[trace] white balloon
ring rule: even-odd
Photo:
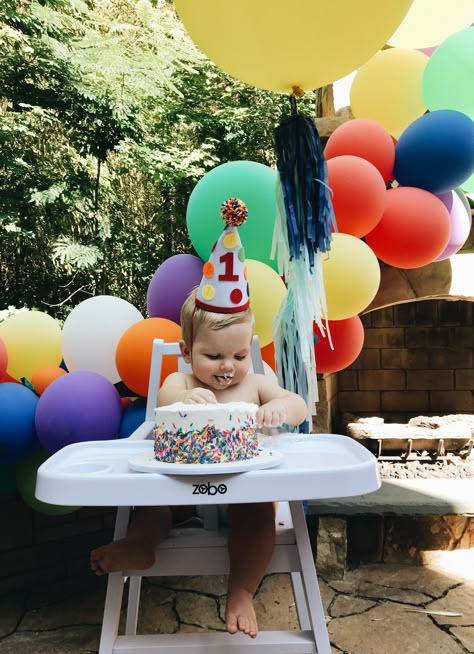
[[[117,297],[105,295],[100,295],[88,299],[82,302],[73,309],[64,323],[62,335],[63,358],[69,371],[82,370],[97,372],[114,384],[121,380],[115,364],[115,354],[118,343],[124,332],[134,324],[144,319],[139,310],[127,301]]]

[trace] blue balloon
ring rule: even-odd
[[[419,117],[404,130],[395,147],[394,177],[400,185],[420,188],[435,194],[447,192],[461,185],[470,176],[474,169],[474,121],[463,113],[453,110],[437,110]]]
[[[122,410],[119,393],[111,382],[96,372],[79,370],[57,378],[48,386],[39,399],[35,420],[38,437],[43,447],[51,454],[70,444],[85,441],[112,440],[117,436]]]
[[[9,382],[0,383],[0,464],[9,464],[14,463],[30,453],[38,444],[35,428],[35,414],[38,403],[38,396],[28,388],[20,384]]]
[[[127,438],[145,421],[146,405],[146,398],[138,398],[127,406],[123,414],[119,429],[119,438]]]

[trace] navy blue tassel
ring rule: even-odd
[[[308,251],[308,264],[311,271],[314,264],[314,253],[319,252],[324,253],[330,249],[331,235],[331,224],[335,224],[329,189],[327,185],[327,166],[323,154],[321,142],[314,121],[307,117],[297,113],[287,118],[275,131],[274,136],[277,155],[277,166],[281,180],[287,224],[290,258],[299,258],[304,251],[304,243]]]

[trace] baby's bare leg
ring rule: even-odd
[[[229,520],[231,528],[229,539],[230,572],[226,608],[226,628],[231,633],[235,633],[240,630],[253,638],[257,635],[258,630],[255,612],[253,604],[253,596],[264,574],[272,555],[275,541],[275,506],[271,503],[229,505]]]
[[[168,536],[171,526],[172,516],[170,507],[137,507],[133,512],[125,538],[113,542],[92,551],[90,559],[92,570],[99,576],[112,572],[129,569],[148,569],[155,561],[155,547]]]

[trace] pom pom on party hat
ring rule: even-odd
[[[213,247],[209,260],[203,267],[203,276],[197,292],[195,303],[200,308],[217,313],[233,313],[244,311],[249,305],[249,297],[245,259],[245,253],[238,233],[237,226],[242,225],[246,220],[248,212],[244,203],[236,198],[230,198],[221,205],[221,216],[226,225],[222,234]]]

